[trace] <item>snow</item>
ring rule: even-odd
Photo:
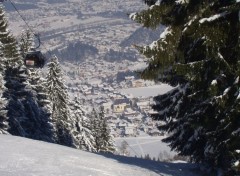
[[[191,26],[192,23],[197,19],[197,15],[195,15],[185,26],[184,31],[183,29],[183,33],[187,30],[189,26]]]
[[[134,96],[135,97],[148,97],[155,96],[166,93],[172,89],[174,88],[167,84],[162,84],[160,85],[156,85],[145,87],[132,88],[124,89],[119,90],[119,92],[126,94],[129,94]]]
[[[170,27],[166,27],[164,31],[160,34],[160,39],[157,41],[153,41],[150,45],[146,47],[146,46],[143,48],[147,49],[147,47],[152,50],[157,48],[158,46],[158,41],[161,40],[167,42],[165,40],[167,36],[167,35],[171,35],[172,33],[172,31]]]
[[[224,13],[217,14],[212,16],[208,18],[204,18],[198,21],[201,23],[203,23],[207,21],[208,22],[210,22],[222,17],[227,15],[227,12],[222,12]]]
[[[170,27],[168,27],[164,30],[165,31],[161,33],[160,38],[161,39],[166,39],[166,37],[167,35],[172,33],[172,31]]]
[[[211,83],[211,85],[217,85],[217,80],[213,80]]]
[[[239,82],[239,76],[238,76],[235,81],[234,84],[238,84]]]
[[[133,14],[132,12],[129,16],[130,19],[135,20],[136,18],[137,13],[135,11]]]
[[[223,93],[223,95],[226,95],[229,91],[231,88],[229,87],[225,89]]]
[[[138,157],[138,158],[142,156],[143,157],[148,154],[151,158],[155,157],[157,159],[158,157],[162,157],[158,159],[169,159],[173,158],[173,156],[177,154],[176,152],[172,151],[171,150],[169,146],[165,143],[161,141],[162,139],[166,137],[167,136],[151,136],[145,135],[147,136],[133,137],[127,137],[121,138],[123,137],[115,138],[116,145],[118,148],[120,147],[122,142],[125,141],[127,142],[129,146],[127,149],[129,152],[130,156],[134,157],[134,156]]]
[[[155,5],[160,6],[161,0],[157,0],[155,4]]]
[[[176,0],[175,2],[178,4],[184,4],[189,3],[189,0]]]
[[[137,176],[141,175],[146,176],[197,176],[196,165],[185,163],[164,163],[128,157],[116,156],[109,154],[95,154],[74,149],[54,144],[47,143],[9,135],[0,135],[0,139],[1,143],[0,148],[1,152],[0,163],[0,175],[3,176],[72,176],[122,176],[124,175]]]
[[[239,100],[240,98],[240,93],[239,93],[236,99]]]

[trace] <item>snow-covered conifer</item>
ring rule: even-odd
[[[80,103],[77,97],[75,97],[75,98],[71,104],[70,105],[71,109],[71,113],[73,122],[73,129],[74,145],[78,148],[84,150],[91,151],[95,151],[94,144],[94,138],[92,134],[92,132],[90,128],[90,122],[86,112],[83,107]]]
[[[21,57],[20,58],[19,48],[16,40],[10,33],[7,27],[8,27],[7,21],[5,17],[5,12],[2,6],[0,6],[0,40],[2,44],[2,46],[3,54],[6,59],[6,65],[7,67],[16,68],[22,65],[23,63],[23,61]]]
[[[178,85],[178,87],[164,95],[155,97],[156,103],[153,108],[159,112],[154,119],[165,119],[167,123],[161,129],[170,132],[170,136],[164,140],[174,149],[181,153],[179,154],[191,156],[192,160],[206,163],[213,167],[221,167],[227,174],[237,160],[239,160],[239,156],[234,155],[236,149],[240,148],[239,118],[240,113],[239,100],[239,89],[240,83],[239,79],[240,47],[239,43],[240,27],[239,15],[240,1],[195,1],[179,0],[173,1],[163,0],[158,2],[150,8],[141,12],[130,14],[131,18],[147,27],[155,28],[160,24],[166,26],[165,30],[160,36],[158,40],[147,46],[136,46],[137,49],[148,58],[148,66],[141,74],[142,78],[165,82],[174,86]]]
[[[30,30],[25,30],[23,31],[22,32],[20,38],[19,44],[21,55],[24,57],[28,51],[32,48],[34,48],[34,41],[33,37],[34,37]]]
[[[101,143],[100,128],[100,122],[98,116],[98,114],[95,108],[93,108],[93,109],[89,115],[88,114],[90,123],[90,129],[92,133],[94,140],[94,147],[98,153],[100,151]]]
[[[53,141],[55,140],[53,126],[51,116],[51,103],[50,98],[47,92],[46,85],[46,80],[42,77],[40,75],[40,70],[32,69],[27,69],[28,81],[29,84],[26,86],[28,90],[31,94],[32,95],[30,100],[26,99],[26,103],[28,101],[30,101],[23,106],[25,106],[25,110],[28,118],[33,127],[28,137],[35,139],[51,142],[55,142]]]
[[[112,153],[116,150],[115,147],[114,143],[113,136],[110,135],[111,131],[107,123],[107,120],[105,115],[104,108],[102,107],[100,107],[99,117],[100,123],[100,125],[99,123],[101,130],[100,128],[100,133],[101,143],[100,152],[108,152]]]
[[[107,122],[105,116],[104,110],[101,106],[100,110],[97,110],[94,108],[91,114],[90,121],[91,127],[91,131],[92,131],[95,143],[95,147],[97,152],[108,152],[112,153],[116,150],[115,149],[113,138],[110,134],[110,130],[107,124]]]
[[[69,103],[69,99],[66,86],[65,86],[61,69],[57,58],[55,57],[54,56],[48,64],[47,85],[47,89],[52,105],[52,111],[51,113],[54,126],[56,132],[57,142],[57,143],[68,146],[73,146],[72,128],[72,124],[70,114]]]
[[[4,84],[3,75],[2,77],[2,72],[0,72],[0,134],[8,134],[8,132],[7,132],[9,128],[8,121],[6,106],[7,106],[7,101],[4,97],[3,99],[3,93],[5,88]]]

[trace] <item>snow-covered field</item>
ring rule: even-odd
[[[167,84],[159,84],[161,85],[156,85],[145,87],[131,88],[118,90],[122,93],[131,95],[135,97],[142,97],[140,96],[145,97],[156,96],[162,94],[163,94],[171,90],[172,89],[174,88]]]
[[[127,157],[117,156],[107,154],[103,155],[90,153],[54,144],[51,144],[42,142],[14,136],[0,135],[0,139],[1,143],[0,148],[1,153],[0,162],[0,175],[3,176],[197,176],[198,171],[195,165],[183,163],[163,163]]]
[[[152,158],[154,157],[157,161],[157,159],[162,160],[174,158],[172,157],[178,153],[175,152],[170,150],[170,148],[165,142],[164,144],[161,140],[165,137],[161,136],[157,136],[155,137],[149,136],[145,135],[147,136],[131,137],[123,137],[115,138],[115,141],[117,148],[121,148],[121,145],[123,141],[127,142],[128,145],[127,150],[129,152],[129,156],[135,156],[139,158],[148,155]]]

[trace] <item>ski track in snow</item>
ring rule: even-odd
[[[145,156],[144,150],[143,149],[139,142],[139,141],[136,137],[136,143],[138,144],[136,144],[139,148],[141,152],[142,156]]]
[[[160,141],[158,140],[154,140],[146,142],[141,142],[141,143],[137,140],[136,139],[137,143],[138,144],[134,144],[128,145],[132,147],[135,146],[139,146],[139,148],[142,148],[141,145],[155,143]],[[144,152],[143,151],[143,153],[144,153]]]

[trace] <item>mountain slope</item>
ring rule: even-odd
[[[156,29],[155,30],[141,27],[141,28],[136,29],[136,31],[132,33],[129,37],[122,41],[120,44],[121,47],[128,47],[135,44],[140,45],[144,45],[149,44],[153,41],[157,40],[158,39],[160,35],[163,31],[165,27],[163,26],[161,26]]]
[[[134,176],[182,176],[195,176],[198,175],[191,172],[196,166],[189,164],[160,163],[141,159],[109,155],[102,155],[90,153],[69,148],[58,145],[41,142],[19,137],[3,135],[0,135],[0,139],[1,143],[0,148],[1,153],[0,162],[0,175],[3,176],[43,176],[49,175],[54,176],[119,176],[127,175]]]

